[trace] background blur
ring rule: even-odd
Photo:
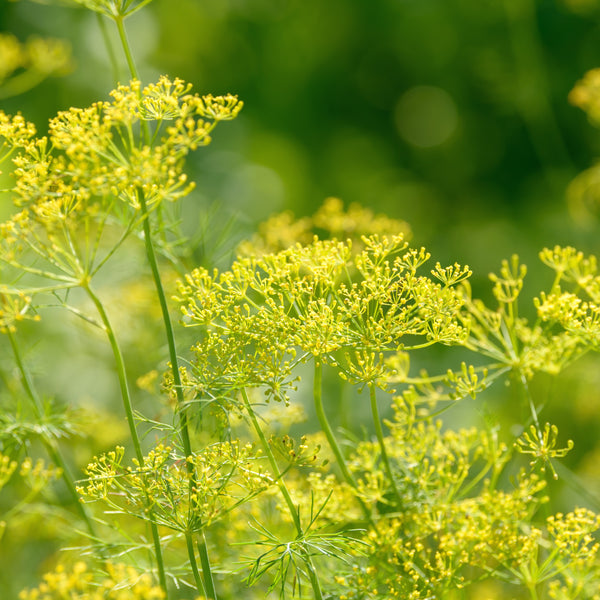
[[[142,78],[148,83],[163,72],[192,82],[199,93],[237,93],[246,104],[240,118],[217,131],[212,147],[195,154],[191,166],[199,183],[194,202],[215,208],[212,219],[234,219],[240,237],[273,212],[291,208],[298,216],[313,212],[326,196],[339,196],[345,203],[358,202],[412,224],[415,242],[425,244],[443,260],[465,262],[485,274],[514,251],[529,261],[542,246],[569,243],[589,251],[596,249],[596,227],[591,214],[569,210],[565,193],[571,179],[600,155],[600,138],[581,111],[568,104],[567,93],[586,70],[600,66],[600,2],[594,0],[162,0],[156,0],[126,21]],[[110,65],[94,13],[78,8],[1,0],[0,30],[11,31],[23,40],[33,34],[63,38],[70,41],[77,66],[67,77],[50,79],[26,94],[1,103],[6,112],[20,110],[43,130],[46,120],[59,110],[105,98],[117,79],[128,80],[124,63],[116,76]]]

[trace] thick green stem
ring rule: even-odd
[[[390,464],[388,455],[385,446],[382,426],[377,404],[376,393],[376,389],[374,384],[370,384],[369,387],[371,408],[376,434],[380,448],[381,456],[389,481],[397,501],[399,505],[402,504],[402,500],[396,484],[395,479]]]
[[[205,594],[204,587],[198,569],[194,550],[192,534],[187,532],[185,536],[188,555],[196,586],[198,591]]]
[[[209,600],[217,600],[217,596],[212,574],[205,535],[202,532],[201,537],[197,542],[198,549],[203,573],[204,583],[206,591],[206,595]]]
[[[182,384],[179,370],[177,353],[173,328],[168,306],[153,245],[149,214],[143,193],[139,197],[143,219],[143,227],[146,253],[148,262],[150,266],[161,310],[167,340],[174,386],[177,399],[177,409],[179,420],[180,432],[185,455],[189,457],[192,453],[187,416],[184,406],[184,398]],[[193,470],[191,463],[189,467]]]
[[[128,423],[131,437],[137,458],[142,468],[144,464],[144,459],[138,434],[136,429],[131,398],[128,385],[124,360],[110,321],[102,303],[87,283],[81,285],[97,309],[112,350],[116,366],[122,400]],[[150,525],[160,585],[165,594],[165,598],[168,600],[168,592],[160,539],[157,525],[150,521]]]
[[[75,484],[74,479],[59,449],[53,441],[42,435],[41,440],[48,454],[52,460],[62,470],[62,478],[70,495],[75,503],[81,516],[85,523],[91,537],[96,539],[97,536],[93,522],[87,510],[80,500]],[[21,377],[22,384],[26,394],[33,404],[37,413],[41,417],[43,410],[42,403],[34,387],[29,373],[26,368],[21,356],[20,350],[13,333],[8,329],[7,333],[16,364]]]
[[[282,478],[282,475],[267,439],[261,427],[257,417],[250,403],[245,389],[242,389],[242,395],[247,412],[251,420],[256,433],[259,438],[264,451],[269,461],[279,489],[282,494],[287,505],[299,538],[304,534],[301,524],[298,507],[294,503],[289,491]],[[311,558],[307,553],[305,559],[312,588],[315,600],[321,600],[323,598],[319,580]]]

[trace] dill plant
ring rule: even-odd
[[[13,392],[13,409],[1,417],[0,493],[20,499],[0,515],[3,532],[19,529],[18,516],[59,476],[79,515],[65,553],[38,586],[21,591],[19,598],[117,598],[121,599],[271,597],[362,599],[501,598],[597,598],[600,581],[597,535],[600,517],[585,506],[554,514],[550,500],[557,471],[554,464],[574,446],[553,424],[540,421],[543,402],[530,385],[539,372],[557,376],[581,356],[598,349],[600,285],[596,259],[567,246],[542,250],[539,258],[555,275],[550,288],[536,296],[534,319],[522,317],[526,268],[515,255],[491,276],[494,306],[472,297],[469,266],[434,262],[425,248],[411,248],[408,224],[329,198],[314,216],[296,220],[290,213],[274,216],[240,250],[227,269],[190,268],[168,292],[165,282],[179,237],[168,210],[193,190],[184,170],[187,154],[208,143],[217,123],[235,118],[243,106],[236,96],[192,95],[190,84],[163,76],[156,83],[142,84],[126,37],[125,19],[150,1],[83,0],[75,2],[114,22],[131,72],[131,82],[118,85],[107,100],[64,111],[51,120],[45,137],[21,116],[0,114],[1,159],[13,168],[15,213],[0,225],[0,329],[10,351],[12,369],[2,379]],[[110,346],[129,434],[125,443],[96,452],[78,472],[66,444],[78,432],[75,414],[37,391],[36,379],[22,348],[21,330],[42,318],[49,306],[65,309],[102,333]],[[160,394],[155,392],[159,418],[137,410],[113,312],[97,275],[116,268],[123,249],[142,245],[163,329],[153,344],[166,347]],[[444,428],[440,415],[466,397],[476,399],[501,380],[517,388],[528,416],[516,437],[495,427]],[[324,378],[364,393],[371,415],[370,434],[352,439],[332,425],[333,402]],[[424,353],[445,347],[437,372],[414,371]],[[310,395],[315,418],[307,426],[301,422],[301,400]],[[138,381],[150,391],[158,370]],[[42,450],[54,466],[32,460]],[[184,351],[175,335],[194,342]],[[15,484],[18,462],[25,485]],[[53,499],[43,498],[52,518]],[[392,410],[390,418],[381,418],[383,406]],[[181,323],[172,318],[178,307]]]

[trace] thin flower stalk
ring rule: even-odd
[[[322,362],[315,360],[314,367],[313,396],[317,418],[331,449],[335,456],[337,463],[343,478],[353,489],[358,489],[358,485],[354,477],[346,465],[346,461],[329,422],[324,409],[322,395]],[[365,503],[359,499],[362,508],[366,518],[371,521],[371,514]]]
[[[53,441],[42,435],[41,440],[52,461],[61,469],[62,478],[70,495],[75,503],[80,514],[84,521],[90,535],[93,539],[97,539],[97,534],[92,519],[85,506],[80,501],[79,495],[76,490],[74,479],[58,446]],[[18,344],[13,331],[7,327],[5,332],[8,337],[23,387],[38,414],[42,413],[41,401],[33,385],[30,374],[24,364]]]
[[[181,379],[179,371],[178,360],[174,332],[167,302],[154,249],[148,211],[144,196],[140,193],[139,197],[143,218],[143,227],[147,260],[151,269],[157,295],[161,309],[162,317],[168,345],[171,368],[177,400],[177,413],[179,421],[179,431],[185,456],[191,456],[192,452],[186,411],[184,405],[184,399]],[[217,596],[215,591],[214,584],[207,547],[204,535],[197,541],[197,545],[201,560],[204,582],[204,587],[200,581],[194,553],[192,534],[186,533],[186,545],[195,580],[199,591],[205,588],[209,597],[216,600]],[[195,475],[192,463],[187,463],[189,473]],[[194,488],[194,475],[190,479],[190,488]]]
[[[376,434],[380,449],[382,461],[391,486],[399,507],[402,503],[402,499],[396,483],[395,477],[391,467],[387,451],[386,450],[382,426],[377,403],[376,390],[376,385],[370,382],[369,389],[371,410]]]
[[[129,69],[133,79],[139,80],[139,78],[137,70],[130,47],[124,25],[124,17],[115,15],[113,18],[118,30],[120,39],[126,58]]]
[[[143,228],[147,260],[151,269],[157,295],[161,309],[162,317],[169,350],[169,354],[178,404],[177,409],[180,429],[179,430],[185,456],[192,456],[192,451],[179,369],[174,333],[154,248],[150,223],[150,218],[145,197],[143,191],[138,194],[143,222]],[[204,578],[204,586],[201,585],[195,557],[191,532],[186,534],[186,545],[190,562],[198,590],[204,589],[213,600],[217,600],[206,542],[204,535],[197,542]],[[123,16],[115,16],[114,20],[118,30],[121,43],[129,68],[133,80],[140,80],[125,29]],[[141,124],[143,133],[147,140],[150,136],[147,120],[142,120]],[[193,466],[188,462],[189,473],[194,474]],[[194,477],[190,477],[190,490],[194,485]]]
[[[125,365],[122,353],[113,329],[103,304],[87,282],[82,282],[82,287],[96,308],[109,341],[115,362],[123,404],[135,453],[140,465],[144,465],[144,458],[134,418],[132,401],[128,385]],[[159,532],[155,523],[150,522],[150,526],[158,572],[159,582],[168,600],[168,594],[165,570]]]
[[[245,388],[242,388],[241,393],[246,411],[251,420],[254,430],[259,438],[264,451],[269,461],[275,477],[278,486],[287,506],[295,527],[297,535],[300,539],[304,532],[301,524],[299,510],[295,504],[285,483],[282,478],[282,474],[266,437],[262,429],[250,402]],[[304,557],[308,570],[309,577],[315,600],[322,600],[323,597],[318,577],[310,555],[305,555]]]

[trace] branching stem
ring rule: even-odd
[[[376,391],[375,385],[371,383],[369,387],[371,410],[376,434],[380,448],[381,456],[385,470],[387,474],[389,481],[399,506],[402,504],[402,499],[396,484],[385,446],[382,426],[377,404]]]
[[[96,307],[112,350],[117,371],[122,400],[137,460],[142,468],[144,464],[144,459],[138,434],[136,429],[131,398],[127,381],[127,377],[124,360],[118,342],[103,304],[87,282],[82,282],[82,287]],[[166,578],[159,532],[156,524],[150,521],[150,525],[160,585],[164,592],[167,600],[168,596]]]
[[[343,478],[354,490],[358,489],[358,485],[354,477],[347,467],[346,462],[326,415],[323,404],[322,395],[322,365],[320,361],[315,360],[314,378],[313,385],[313,395],[317,417],[331,449],[335,456],[339,468]],[[370,511],[366,504],[359,498],[357,498],[365,516],[368,521],[373,524],[372,516]]]
[[[302,537],[304,533],[301,524],[298,507],[294,503],[289,491],[282,478],[282,475],[274,455],[249,400],[245,389],[241,389],[245,407],[256,433],[259,438],[264,451],[269,461],[279,489],[283,496],[295,526],[298,537]],[[316,571],[311,558],[307,553],[304,557],[308,570],[309,577],[313,591],[315,600],[322,600],[323,597]]]

